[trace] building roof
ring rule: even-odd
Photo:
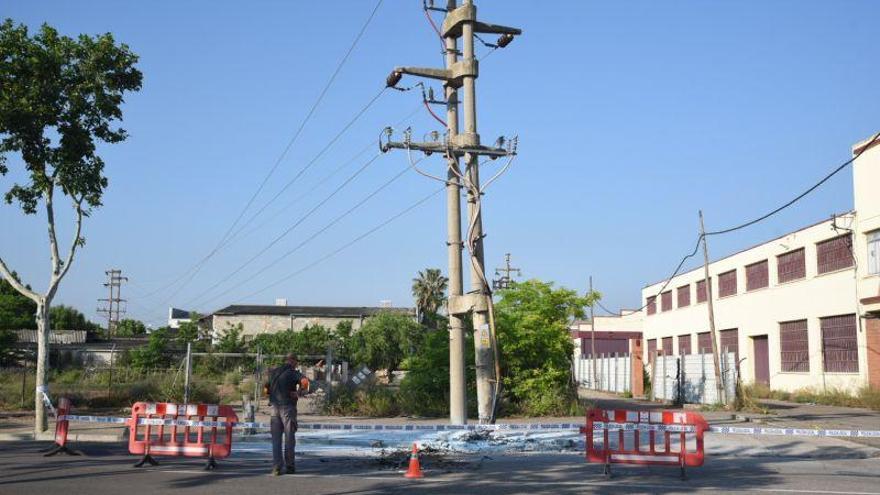
[[[187,319],[191,318],[191,313],[192,312],[172,307],[170,310],[170,319]]]
[[[830,223],[836,218],[855,214],[856,210],[850,210],[845,212],[831,215],[825,219],[783,234],[769,240],[763,241],[752,245],[716,259],[709,262],[712,265],[759,247],[779,240],[796,233],[819,226],[825,223]],[[697,266],[688,270],[679,273],[675,275],[674,279],[678,278],[695,271],[704,269],[702,263]],[[642,289],[646,289],[655,285],[667,282],[669,278],[646,284]]]
[[[314,306],[287,306],[265,305],[230,305],[213,313],[213,315],[229,316],[234,315],[260,315],[293,316],[329,317],[338,318],[355,318],[372,316],[381,312],[391,312],[407,314],[414,314],[415,310],[411,308],[358,307]]]

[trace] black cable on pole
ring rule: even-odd
[[[602,304],[600,300],[596,300],[595,303],[603,310],[607,313],[612,316],[620,316],[620,314],[612,311],[608,309]]]
[[[335,250],[290,274],[264,287],[241,298],[243,300],[252,297],[272,288],[308,270],[334,256],[381,229],[401,217],[420,206],[441,192],[445,191],[445,185],[438,189],[389,218],[353,239]]]
[[[700,242],[703,240],[703,236],[701,234],[697,239],[696,245],[691,253],[683,257],[682,259],[675,269],[672,274],[665,282],[654,297],[656,298],[660,296],[671,282],[674,277],[678,275],[685,262],[690,258],[696,255],[699,249]],[[634,311],[639,312],[648,306],[647,302],[643,305]]]
[[[721,235],[745,228],[760,222],[776,214],[792,205],[815,190],[845,168],[850,165],[857,159],[873,144],[880,138],[880,131],[865,145],[864,145],[860,151],[850,159],[844,162],[811,187],[790,201],[770,212],[757,218],[734,227],[716,231],[706,232],[705,235],[710,236]]]

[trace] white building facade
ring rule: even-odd
[[[737,354],[740,375],[744,383],[763,383],[774,389],[790,391],[807,388],[818,390],[842,389],[852,392],[866,386],[880,387],[880,219],[880,143],[862,142],[853,148],[853,155],[861,154],[853,164],[855,209],[710,263],[709,272],[719,347]],[[642,289],[644,347],[647,359],[652,353],[677,354],[711,353],[705,274],[702,266],[672,279],[665,288],[663,281]]]

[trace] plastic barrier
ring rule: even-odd
[[[213,470],[216,466],[216,459],[228,457],[231,453],[233,429],[238,420],[237,416],[231,406],[200,404],[181,405],[170,403],[156,403],[136,402],[132,408],[132,415],[129,424],[129,453],[144,456],[134,467],[140,467],[146,464],[159,465],[152,455],[196,457],[207,457],[206,470]]]
[[[610,465],[614,463],[631,464],[680,466],[681,478],[686,479],[685,468],[701,466],[705,460],[703,434],[710,427],[700,414],[689,412],[609,410],[588,409],[586,413],[586,427],[581,430],[586,436],[586,458],[587,462],[604,464],[604,472],[607,477],[611,475]]]
[[[53,456],[59,453],[64,453],[68,455],[80,455],[80,453],[67,447],[67,439],[69,427],[69,422],[68,417],[71,407],[71,401],[67,398],[61,397],[58,402],[54,443],[55,444],[43,455],[47,457]]]

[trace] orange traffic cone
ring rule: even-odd
[[[418,449],[416,443],[414,443],[412,452],[410,458],[409,466],[408,470],[405,475],[405,478],[421,478],[423,477],[418,456]]]

